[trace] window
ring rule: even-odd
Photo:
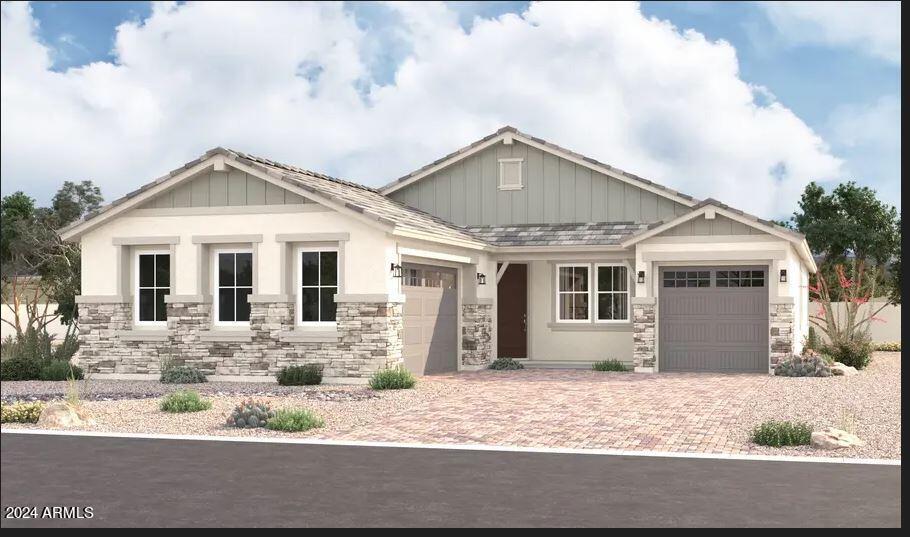
[[[170,293],[170,253],[142,252],[137,254],[136,271],[137,275],[136,314],[137,324],[155,324],[159,325],[165,323],[167,319],[165,302],[164,297]]]
[[[629,278],[627,266],[622,265],[597,265],[596,294],[596,322],[629,321]]]
[[[726,270],[726,271],[716,271],[716,287],[764,287],[764,270]]]
[[[522,165],[523,159],[519,158],[508,158],[499,160],[500,166],[499,190],[519,190],[523,187],[522,180]]]
[[[403,285],[414,287],[427,287],[447,289],[454,289],[457,287],[456,282],[456,276],[455,272],[440,270],[406,267],[404,270],[404,276]]]
[[[244,324],[249,322],[250,316],[250,308],[248,297],[252,293],[253,271],[252,253],[248,251],[221,251],[216,253],[216,298],[215,302],[216,314],[216,319],[219,324]]]
[[[710,271],[665,271],[663,274],[663,287],[667,288],[706,287],[711,287],[711,282]]]
[[[590,319],[589,265],[557,265],[558,283],[558,320],[568,322],[584,322]]]
[[[338,252],[329,250],[301,250],[299,256],[300,262],[299,279],[300,289],[298,301],[299,320],[301,324],[322,323],[334,323],[336,319],[336,305],[333,296],[338,293]]]

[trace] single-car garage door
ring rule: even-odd
[[[403,264],[403,292],[405,296],[403,327],[404,334],[403,357],[405,365],[411,372],[419,375],[457,371],[457,305],[456,270],[444,267]]]
[[[659,325],[659,371],[768,371],[769,363],[768,303],[769,299],[766,269],[761,267],[705,267],[677,268],[661,268],[658,311]]]

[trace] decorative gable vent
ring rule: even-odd
[[[519,190],[523,188],[522,177],[522,165],[523,159],[519,158],[505,158],[499,160],[500,167],[499,190]]]

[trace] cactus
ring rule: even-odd
[[[269,419],[275,416],[275,412],[270,409],[269,405],[263,402],[250,399],[238,404],[227,419],[227,426],[241,428],[256,428],[265,427]]]

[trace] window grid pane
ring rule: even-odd
[[[138,277],[137,318],[138,322],[166,322],[166,305],[163,297],[170,293],[169,283],[170,279],[170,254],[138,254]]]
[[[252,253],[246,252],[218,253],[218,284],[217,288],[218,300],[218,322],[249,322],[251,309],[248,298],[252,293],[253,270],[252,261]]]
[[[338,273],[337,252],[333,251],[324,252],[301,252],[300,322],[336,322],[336,305],[334,301],[334,296],[338,291]],[[407,269],[405,273],[405,285],[420,285],[421,275],[419,270]]]

